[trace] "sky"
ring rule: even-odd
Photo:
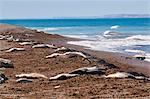
[[[66,17],[86,17],[101,16],[111,14],[150,14],[150,0],[0,0],[0,19],[18,19],[39,18],[47,18]]]

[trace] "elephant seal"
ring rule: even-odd
[[[66,79],[78,76],[80,74],[60,74],[53,77],[48,78],[51,80],[66,80]]]
[[[86,74],[103,74],[105,72],[101,72],[103,71],[99,68],[95,66],[93,67],[87,67],[79,68],[69,73],[70,74],[81,74],[79,75]]]
[[[5,51],[6,52],[12,52],[21,51],[25,51],[25,48],[11,48]]]
[[[32,48],[52,48],[56,49],[57,47],[56,46],[52,44],[53,45],[47,44],[36,44],[38,45],[33,45]]]
[[[134,75],[130,73],[124,72],[115,72],[117,73],[106,75],[108,76],[104,75],[103,77],[108,78],[131,78],[141,80],[150,80],[150,78],[143,76]]]
[[[5,68],[14,68],[13,63],[12,64],[11,60],[0,58],[0,68],[4,67]]]
[[[31,79],[38,78],[45,78],[45,79],[49,78],[44,75],[37,73],[30,73],[28,74],[23,74],[15,75],[17,79],[18,78],[33,78]]]

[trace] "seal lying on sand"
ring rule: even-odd
[[[94,66],[96,67],[85,67],[77,69],[67,74],[68,73],[64,74],[60,74],[53,77],[50,77],[50,80],[66,80],[66,79],[74,77],[85,74],[103,74],[102,69],[101,71],[98,67]]]
[[[51,80],[66,80],[66,79],[78,76],[80,74],[60,74],[53,77],[48,78]]]
[[[11,35],[7,35],[3,36],[5,35],[0,35],[0,40],[9,40],[13,38],[13,36]]]
[[[8,68],[14,68],[13,63],[12,64],[11,60],[0,58],[0,69],[1,67]]]
[[[4,51],[6,52],[10,52],[21,51],[25,51],[25,48],[9,48],[11,49]]]
[[[57,48],[54,52],[55,53],[57,53],[61,51],[62,52],[72,52],[77,50],[69,48],[63,47],[59,47],[61,48]]]
[[[82,59],[83,61],[87,60],[90,64],[91,62],[90,58],[89,60],[89,54],[88,56],[85,54],[81,52],[66,52],[62,54],[58,53],[54,53],[50,55],[46,56],[46,58],[54,58],[59,57],[59,56],[64,58],[67,57],[72,58],[70,57],[75,57],[79,56],[83,58]]]
[[[104,75],[103,77],[108,78],[132,78],[140,80],[145,80],[143,79],[150,80],[149,78],[142,76],[136,76],[132,74],[124,72],[115,72],[117,73],[106,75],[108,76]]]
[[[87,67],[79,68],[69,73],[70,74],[81,74],[79,75],[86,74],[103,74],[105,72],[101,72],[103,71],[99,68],[95,66],[93,67]]]
[[[150,56],[139,54],[129,57],[125,57],[128,59],[134,59],[139,60],[146,61],[150,62]]]
[[[38,44],[31,47],[34,48],[52,48],[56,49],[57,47],[56,46],[52,44],[53,45],[47,44]]]
[[[150,56],[146,55],[134,55],[133,58],[140,60],[142,60],[150,62]]]
[[[0,84],[4,83],[7,79],[8,80],[7,76],[6,78],[4,74],[0,74]]]
[[[21,79],[17,79],[16,82],[19,83],[29,83],[34,81],[31,79],[23,78],[19,78]]]
[[[11,36],[7,38],[7,41],[11,42],[12,40],[13,42],[14,38],[11,34]]]
[[[29,39],[22,39],[16,38],[12,35],[7,35],[3,36],[5,35],[0,35],[0,40],[7,40],[9,42],[13,42],[11,41],[17,42],[30,41]]]
[[[76,55],[80,56],[84,58],[86,58],[88,57],[81,52],[67,52],[62,54],[58,53],[54,53],[50,55],[46,56],[46,58],[53,58],[59,56],[63,56],[72,55]]]
[[[28,73],[30,74],[25,74],[15,75],[17,79],[18,78],[34,78],[32,79],[37,78],[45,78],[45,79],[49,78],[44,75],[37,73]]]
[[[5,40],[5,36],[1,35],[0,36],[0,40]]]
[[[33,45],[35,43],[31,42],[22,42],[18,44],[22,45]]]

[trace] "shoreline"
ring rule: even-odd
[[[139,72],[142,72],[149,76],[150,76],[150,71],[149,73],[150,69],[150,62],[140,60],[132,59],[127,59],[127,57],[131,57],[131,55],[123,53],[115,52],[111,52],[103,51],[93,50],[84,46],[71,44],[66,43],[69,42],[71,41],[66,41],[65,44],[66,45],[71,45],[68,47],[71,47],[87,52],[99,58],[102,58],[110,62],[111,63],[118,65],[123,65],[129,67],[129,70],[131,70],[130,67],[134,68],[135,69]],[[85,40],[87,39],[72,38],[75,40],[70,40],[73,41],[80,41]],[[69,38],[68,36],[67,38]],[[137,66],[137,70],[136,68]]]
[[[22,46],[17,43],[19,42],[9,42],[6,40],[0,40],[0,46],[6,47],[0,53],[0,58],[4,58],[9,59],[14,63],[14,69],[8,69],[0,70],[9,78],[5,83],[1,85],[2,89],[0,92],[2,96],[0,97],[5,98],[12,98],[21,97],[30,98],[55,97],[59,99],[68,98],[87,98],[91,97],[100,98],[100,97],[107,98],[126,98],[145,97],[149,97],[149,91],[150,85],[149,81],[139,80],[126,78],[124,79],[110,79],[102,78],[97,75],[84,75],[77,77],[65,80],[57,81],[50,81],[46,79],[37,79],[32,83],[26,83],[28,84],[20,83],[15,83],[16,79],[14,75],[24,73],[30,73],[35,72],[40,73],[49,77],[53,76],[57,74],[69,72],[75,69],[88,66],[97,66],[101,68],[106,68],[107,64],[108,65],[106,72],[106,74],[114,73],[118,71],[130,72],[134,72],[141,73],[149,77],[150,77],[150,73],[149,72],[150,68],[147,66],[149,63],[137,60],[126,59],[126,55],[118,53],[106,52],[100,51],[96,51],[85,49],[85,47],[68,44],[67,45],[67,41],[74,40],[81,40],[77,39],[65,37],[55,34],[49,34],[35,30],[25,29],[27,28],[18,27],[10,25],[0,25],[0,35],[13,35],[13,37],[25,40],[32,40],[39,43],[52,44],[56,45],[58,47],[64,46],[68,48],[72,48],[78,51],[81,51],[91,55],[95,59],[99,61],[90,63],[87,61],[83,61],[81,57],[65,58],[59,58],[45,59],[45,55],[46,56],[54,52],[55,49],[47,48],[42,48],[32,49],[31,45],[26,45]],[[17,52],[5,53],[5,50],[12,47],[22,47],[27,50],[21,52]],[[108,68],[110,66],[118,67],[116,68]],[[60,88],[53,88],[56,86],[60,86]],[[136,90],[139,89],[139,91]]]
[[[70,47],[78,46],[74,48],[76,48],[83,49],[81,50],[89,53],[92,54],[92,55],[97,57],[100,58],[104,59],[110,62],[111,63],[116,64],[114,65],[118,65],[122,68],[123,70],[125,65],[125,68],[127,68],[127,70],[131,70],[131,72],[133,68],[139,72],[145,73],[146,75],[150,76],[150,71],[149,73],[150,69],[150,62],[138,60],[132,59],[126,59],[126,57],[130,57],[132,55],[123,54],[125,53],[114,52],[98,51],[93,50],[89,49],[84,48],[86,47],[75,45],[69,44],[67,44],[72,46]],[[124,66],[121,66],[119,65],[123,65]]]

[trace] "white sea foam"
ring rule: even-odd
[[[39,31],[55,31],[60,29],[61,28],[49,27],[33,27],[29,29],[35,29]]]
[[[113,25],[115,26],[111,26],[110,29],[116,29],[120,27],[119,25]]]
[[[128,37],[125,39],[130,40],[149,40],[150,42],[150,35],[135,35],[133,36]]]
[[[125,51],[127,52],[138,53],[144,54],[146,52],[141,50],[136,50],[126,49]]]
[[[100,40],[91,40],[75,41],[71,41],[67,43],[70,44],[71,44],[83,46],[87,47],[93,50],[105,51],[116,52],[120,52],[118,49],[122,47],[126,47],[140,45],[150,45],[150,39],[149,41],[148,36],[150,37],[150,35],[147,36],[142,36],[142,39],[141,40],[135,39],[127,39],[129,38],[133,38],[131,37],[120,39],[107,39],[105,38],[104,40],[104,38]],[[135,52],[143,52],[141,51],[135,50],[133,51],[132,49],[132,51],[128,49],[126,49],[126,51]],[[143,38],[146,37],[145,39]],[[135,37],[137,37],[136,35]]]
[[[74,38],[87,39],[89,37],[86,35],[62,35],[64,36]]]
[[[58,28],[45,28],[42,30],[46,31],[50,31],[59,30]]]
[[[100,41],[101,40],[106,39],[106,38],[100,35],[89,36],[87,35],[62,35],[68,37],[81,39],[90,40],[96,40]]]
[[[146,57],[145,61],[146,61],[150,62],[150,53],[146,53],[145,55]]]
[[[105,35],[110,33],[112,31],[108,30],[103,33]]]
[[[119,36],[119,33],[108,30],[104,32],[103,35],[105,37],[115,37]]]

